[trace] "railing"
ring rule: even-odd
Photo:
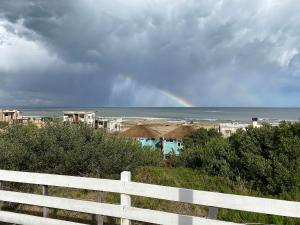
[[[0,201],[17,203],[43,207],[43,217],[34,216],[2,211],[0,211],[0,221],[19,224],[38,225],[42,224],[47,225],[54,225],[58,224],[75,225],[80,223],[75,223],[47,218],[49,215],[48,208],[52,208],[92,214],[98,215],[98,225],[103,224],[103,216],[107,216],[121,218],[121,225],[129,225],[131,220],[151,223],[155,224],[174,225],[233,225],[238,223],[225,222],[217,220],[217,209],[222,208],[275,215],[300,218],[300,202],[287,201],[244,196],[218,193],[155,185],[132,182],[130,172],[121,172],[121,180],[114,180],[79,177],[34,173],[0,170],[0,189],[3,189],[3,181],[12,182],[41,185],[43,186],[43,195],[16,192],[0,190]],[[182,215],[166,212],[137,208],[131,206],[131,195],[202,205],[209,206],[209,214],[208,218]],[[99,202],[64,198],[59,197],[47,196],[49,186],[62,187],[98,191],[100,194]],[[121,194],[121,200],[120,205],[102,203],[102,192],[112,192]]]

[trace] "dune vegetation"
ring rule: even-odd
[[[127,170],[132,171],[134,181],[194,189],[289,200],[300,201],[300,122],[294,123],[283,122],[277,127],[273,127],[265,123],[260,129],[251,127],[246,131],[241,130],[228,139],[221,137],[219,133],[214,130],[199,129],[184,138],[185,147],[179,155],[171,154],[169,158],[172,168],[164,168],[161,152],[155,149],[142,147],[138,142],[127,140],[107,133],[103,130],[96,130],[83,125],[68,125],[61,123],[49,123],[40,129],[33,125],[15,125],[3,126],[0,135],[0,168],[2,169],[82,176],[119,179],[121,171]],[[133,197],[132,204],[139,207],[199,216],[207,216],[207,207],[138,197]],[[220,209],[217,217],[223,220],[236,222],[290,225],[300,224],[300,220],[282,217]],[[50,187],[49,191],[51,195],[93,200],[97,200],[97,193],[86,191]],[[96,224],[94,216],[52,209],[50,213],[51,217]],[[33,185],[20,185],[4,184],[6,189],[41,193],[41,188]],[[41,208],[11,204],[5,206],[9,210],[28,212],[32,214],[41,214]],[[118,203],[120,199],[118,194],[104,193],[105,202]],[[106,224],[116,224],[119,220],[111,218],[105,218]]]

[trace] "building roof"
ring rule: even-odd
[[[123,137],[142,138],[140,137],[147,138],[157,138],[161,136],[159,132],[151,128],[147,127],[143,125],[136,125],[120,133],[119,135]]]
[[[236,122],[231,122],[233,123],[220,123],[219,126],[221,128],[229,128],[227,129],[233,128],[231,129],[237,128],[235,129],[241,128],[245,128],[249,126],[251,124],[244,124]]]
[[[95,113],[95,111],[65,111],[63,112],[64,116],[66,114],[88,114]]]
[[[181,139],[191,133],[194,129],[192,126],[188,125],[182,125],[178,127],[164,135],[164,138],[167,139]]]
[[[122,118],[114,117],[96,117],[96,120],[101,121],[109,121],[118,122],[122,122]]]
[[[6,109],[2,110],[1,108],[0,112],[7,113],[13,113],[20,112],[18,110],[14,109]]]

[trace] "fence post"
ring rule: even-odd
[[[131,206],[131,196],[126,194],[121,194],[121,206],[123,206],[123,211],[126,206]],[[131,181],[131,172],[125,171],[124,170],[121,174],[121,181],[123,181],[123,188],[125,188],[125,183]],[[125,218],[121,218],[121,225],[131,225],[131,224],[130,220]]]
[[[43,185],[42,188],[42,194],[46,196],[48,195],[48,186],[47,185]],[[45,218],[49,217],[49,209],[47,207],[43,207],[43,217],[47,217]]]
[[[104,201],[104,193],[103,192],[99,192],[98,195],[98,202],[103,203]],[[97,225],[103,225],[103,216],[99,215],[97,215]]]
[[[0,210],[2,210],[4,203],[2,200],[0,203]],[[0,181],[0,190],[4,189],[3,188],[3,181]]]
[[[211,219],[215,219],[216,220],[217,219],[218,209],[219,208],[213,207],[209,207],[208,218]]]

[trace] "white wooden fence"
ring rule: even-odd
[[[29,225],[56,225],[60,224],[75,225],[80,223],[75,223],[47,218],[49,213],[47,208],[52,208],[94,214],[98,216],[98,224],[103,224],[103,216],[107,216],[121,218],[121,225],[129,225],[131,220],[151,223],[155,224],[172,225],[234,225],[234,223],[217,220],[217,209],[222,208],[252,212],[300,218],[300,202],[296,202],[252,197],[186,189],[132,182],[130,172],[121,172],[121,180],[114,180],[78,177],[35,173],[23,172],[0,170],[0,201],[17,203],[43,207],[43,217],[20,214],[4,211],[0,211],[0,221],[11,223]],[[138,208],[131,206],[131,195],[147,197],[208,206],[210,210],[208,218],[181,215],[172,213]],[[100,194],[100,202],[63,198],[59,197],[47,196],[48,190],[48,186],[62,187],[98,191]],[[39,185],[43,185],[43,195],[6,191],[1,188],[4,181]],[[121,200],[120,205],[102,203],[102,192],[112,192],[121,194]]]

